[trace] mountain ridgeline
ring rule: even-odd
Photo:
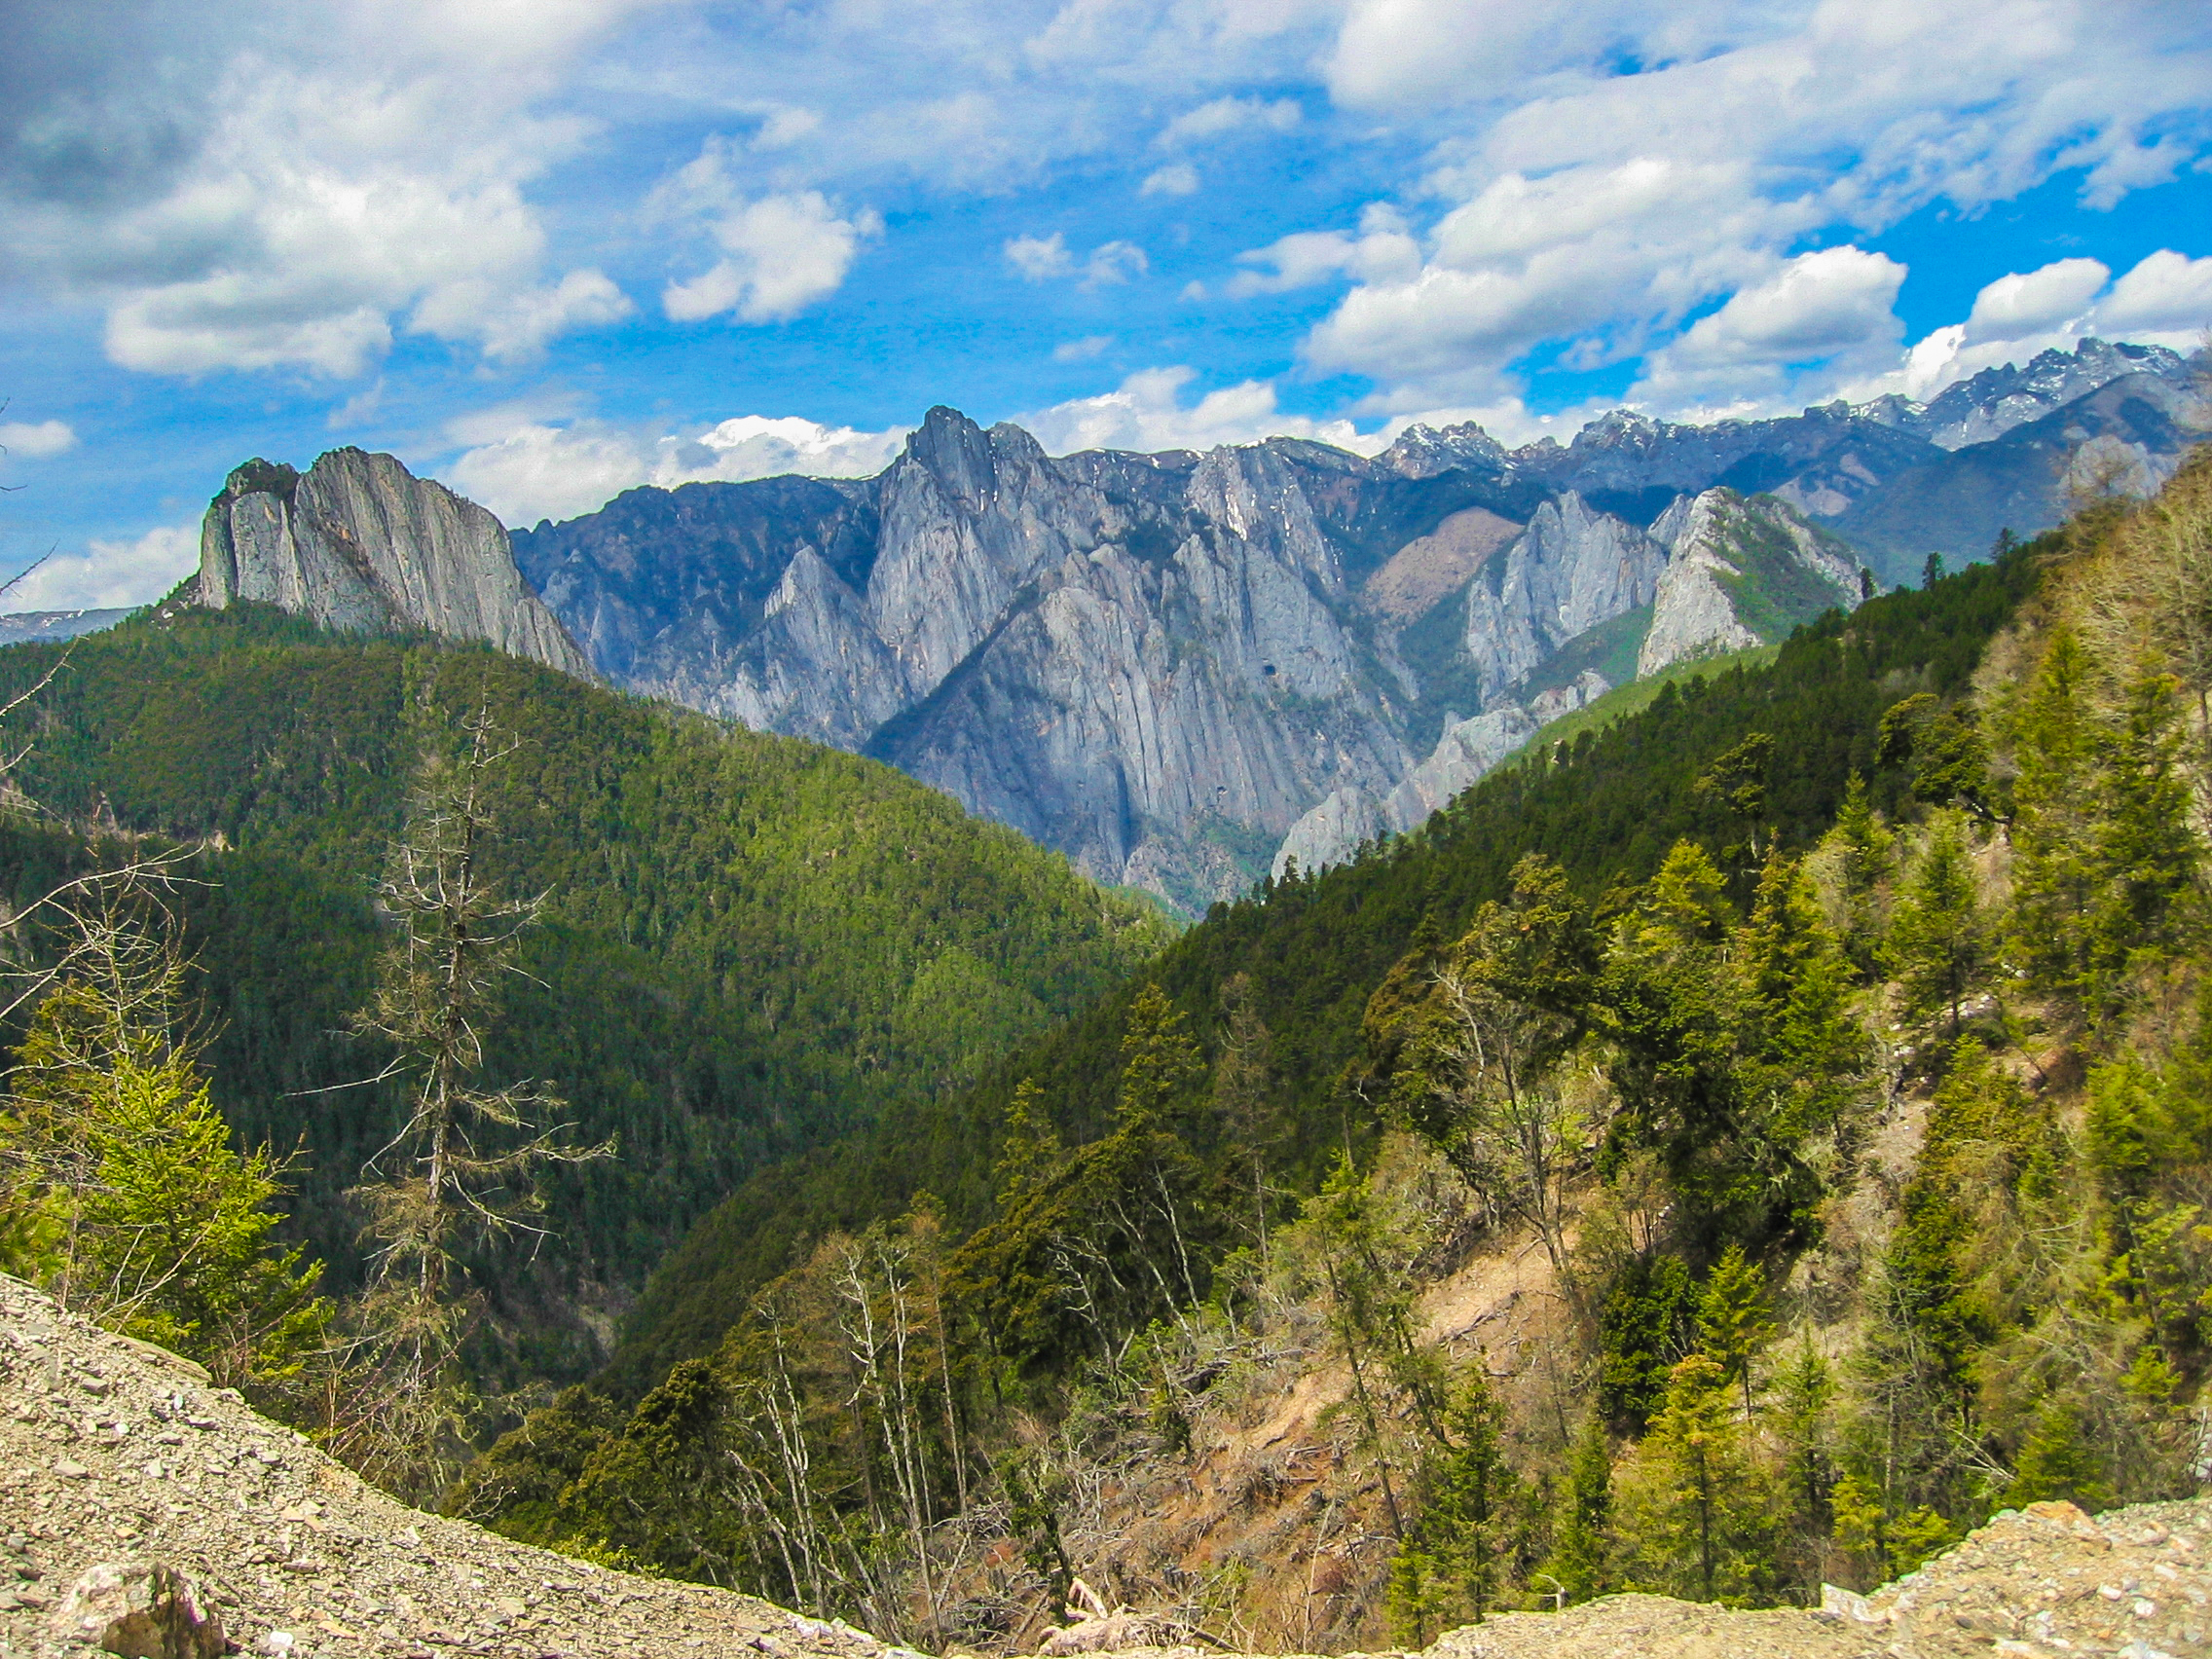
[[[7,892],[19,903],[118,835],[203,845],[168,900],[197,971],[216,1100],[243,1142],[298,1149],[292,1226],[346,1287],[357,1274],[361,1216],[343,1197],[398,1121],[398,1084],[375,1080],[390,1056],[349,1029],[369,1001],[383,931],[371,894],[422,756],[480,714],[516,741],[493,781],[497,833],[483,855],[494,885],[516,896],[551,895],[487,1038],[487,1075],[536,1081],[564,1100],[579,1135],[617,1138],[618,1159],[559,1171],[551,1193],[558,1229],[534,1261],[495,1252],[477,1263],[498,1317],[472,1365],[493,1388],[588,1372],[647,1273],[697,1218],[753,1171],[976,1073],[1006,1046],[1049,1027],[1153,954],[1166,934],[1151,913],[1103,893],[1050,855],[879,763],[791,738],[735,730],[621,695],[521,658],[420,635],[341,635],[250,600],[216,612],[187,606],[75,642],[40,700],[36,745],[11,780],[47,817],[0,830]],[[0,652],[0,695],[15,696],[56,667],[64,646],[30,645]]]
[[[633,491],[578,520],[506,534],[486,513],[386,458],[335,451],[304,474],[256,461],[235,473],[205,520],[199,600],[263,599],[343,629],[406,625],[477,641],[717,716],[879,757],[1069,858],[1097,881],[1145,889],[1192,915],[1268,872],[1343,862],[1367,840],[1409,830],[1552,721],[1626,683],[1728,651],[1778,643],[1797,622],[1919,575],[1929,556],[1960,564],[2054,522],[2084,486],[2155,489],[2182,450],[2194,372],[2171,351],[2090,341],[1955,385],[1931,404],[1830,405],[1788,419],[1680,427],[1616,412],[1575,436],[1506,451],[1473,425],[1411,429],[1374,460],[1299,439],[1197,453],[1048,455],[1026,432],[934,409],[888,470],[869,480],[781,479]]]
[[[1882,587],[1917,580],[1930,554],[1955,565],[1985,556],[2004,530],[2027,535],[2057,522],[2085,470],[2154,489],[2182,451],[2192,371],[2172,351],[2083,341],[2079,350],[1975,376],[1928,405],[1827,406],[1788,419],[1682,427],[1616,413],[1575,436],[1507,452],[1473,426],[1412,429],[1373,461],[1299,439],[1199,453],[1048,455],[1026,432],[933,410],[887,472],[861,481],[794,479],[634,490],[585,518],[515,533],[515,554],[531,582],[611,683],[879,756],[1071,858],[1097,880],[1146,888],[1194,913],[1272,867],[1342,861],[1369,836],[1409,829],[1549,720],[1618,685],[1690,657],[1779,641],[1799,621],[1861,597],[1862,566]]]

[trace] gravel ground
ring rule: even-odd
[[[55,1637],[55,1613],[79,1577],[97,1565],[160,1561],[194,1578],[240,1648],[297,1659],[443,1659],[461,1654],[510,1659],[670,1659],[745,1653],[748,1659],[915,1659],[843,1624],[822,1624],[741,1595],[606,1570],[399,1505],[170,1354],[98,1331],[18,1281],[0,1275],[0,1659],[45,1659],[70,1650]],[[1513,1613],[1441,1638],[1426,1659],[2174,1659],[2212,1654],[2212,1499],[2116,1510],[2095,1520],[2061,1502],[2006,1513],[1927,1567],[1863,1599],[1836,1593],[1827,1611],[1737,1612],[1647,1596],[1618,1596],[1561,1614]],[[1156,1659],[1202,1659],[1196,1649],[1150,1649]]]
[[[244,1405],[189,1363],[64,1315],[42,1294],[0,1274],[0,1659],[57,1653],[53,1617],[77,1578],[96,1564],[153,1560],[180,1568],[203,1589],[232,1640],[249,1652],[316,1656],[490,1655],[512,1659],[747,1654],[754,1659],[902,1659],[865,1634],[801,1618],[753,1598],[602,1569],[403,1506]]]

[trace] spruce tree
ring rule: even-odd
[[[2189,937],[2194,923],[2194,880],[2201,850],[2191,817],[2191,788],[2182,768],[2178,681],[2163,672],[2144,669],[2127,684],[2120,716],[2097,746],[2102,789],[2093,856],[2100,880],[2090,914],[2091,970],[2106,1007],[2118,1006],[2135,965],[2171,959]]]
[[[1774,1329],[1762,1272],[1745,1254],[1740,1244],[1731,1243],[1707,1279],[1698,1309],[1699,1349],[1717,1363],[1725,1381],[1741,1384],[1744,1419],[1750,1423],[1753,1415],[1753,1358]]]
[[[2015,812],[2009,948],[2036,989],[2078,1001],[2083,993],[2089,969],[2090,918],[2099,881],[2094,856],[2096,734],[2090,700],[2088,656],[2071,628],[2054,628],[2035,676],[2012,717]]]
[[[1615,1587],[1611,1443],[1602,1415],[1593,1413],[1575,1442],[1554,1518],[1552,1554],[1542,1575],[1551,1578],[1567,1601],[1581,1603],[1608,1593]]]
[[[1844,947],[1862,977],[1871,976],[1877,967],[1883,928],[1883,888],[1894,870],[1896,838],[1872,804],[1864,778],[1855,769],[1850,775],[1831,837],[1840,849],[1839,871],[1844,912]]]
[[[1954,1039],[1962,1029],[1964,1001],[1980,983],[1989,962],[1988,940],[1963,822],[1956,812],[1935,814],[1926,845],[1906,876],[1890,937],[1891,957],[1907,1013],[1916,1017],[1945,1014]]]
[[[109,911],[88,919],[70,977],[53,984],[34,1009],[0,1106],[0,1210],[17,1224],[0,1230],[0,1264],[50,1286],[65,1308],[201,1362],[225,1385],[246,1390],[262,1408],[296,1419],[310,1408],[298,1392],[302,1370],[322,1350],[331,1308],[317,1293],[321,1266],[276,1239],[285,1164],[266,1147],[240,1152],[211,1100],[200,1045],[187,1030],[181,1009],[185,966],[134,912]]]

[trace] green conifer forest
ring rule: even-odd
[[[338,1448],[368,1432],[315,1400],[315,1379],[391,1375],[373,1291],[449,1219],[367,1176],[382,1148],[466,1130],[456,1202],[533,1170],[433,1252],[467,1292],[435,1304],[452,1344],[411,1397],[420,1451],[383,1478],[512,1534],[604,1561],[744,1589],[933,1651],[1031,1650],[1046,1621],[1124,1602],[1174,1638],[1298,1651],[1428,1641],[1455,1624],[1632,1589],[1759,1606],[1895,1578],[2003,1508],[2061,1496],[2092,1507],[2196,1491],[2212,1341],[2212,1011],[2205,834],[2212,795],[2212,462],[2200,454],[2152,499],[2094,499],[2061,531],[1801,627],[1779,649],[1713,665],[1537,742],[1416,831],[1317,875],[1292,869],[1181,933],[869,761],[673,716],[475,649],[328,638],[272,614],[154,616],[75,646],[43,691],[3,850],[17,906],[124,848],[197,848],[133,899],[132,935],[177,941],[128,1039],[92,1043],[116,999],[56,933],[53,985],[15,1015],[6,1249],[52,1278],[115,1248],[83,1169],[116,1149],[63,1145],[52,1103],[83,1096],[127,1132],[133,1089],[164,1089],[192,1134],[219,1107],[234,1139],[204,1148],[251,1305],[145,1296],[116,1314],[176,1342],[267,1347],[239,1373]],[[58,647],[0,652],[0,693],[36,686]],[[504,917],[473,978],[432,973]],[[456,858],[485,886],[449,902]]]

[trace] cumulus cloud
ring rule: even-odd
[[[1445,215],[1426,239],[1425,256],[1416,267],[1398,258],[1389,273],[1361,280],[1309,335],[1306,353],[1319,368],[1363,373],[1388,383],[1392,411],[1496,395],[1510,361],[1545,340],[1579,342],[1578,366],[1591,366],[1634,354],[1710,296],[1726,293],[1772,269],[1772,256],[1757,250],[1751,220],[1763,231],[1772,211],[1746,201],[1742,166],[1723,162],[1689,166],[1662,157],[1645,156],[1543,177],[1507,173]]]
[[[1964,325],[1968,341],[2017,341],[2082,319],[2110,277],[2110,269],[2101,262],[2090,258],[2071,258],[2047,264],[2031,273],[2010,273],[1983,286]]]
[[[1358,233],[1327,232],[1294,233],[1264,248],[1240,254],[1237,262],[1245,268],[1229,280],[1225,290],[1233,297],[1280,292],[1346,276],[1370,283],[1411,279],[1420,272],[1421,252],[1401,212],[1389,203],[1372,203],[1362,211]]]
[[[1148,272],[1150,260],[1142,248],[1130,241],[1116,240],[1098,245],[1081,262],[1067,246],[1062,232],[1047,238],[1017,237],[1003,244],[1004,258],[1025,280],[1036,283],[1078,275],[1085,289],[1124,283]]]
[[[0,162],[0,207],[12,263],[53,289],[104,307],[106,350],[120,365],[161,375],[288,368],[335,376],[359,374],[406,329],[478,347],[495,361],[529,357],[561,331],[607,322],[626,306],[599,271],[548,272],[548,237],[527,188],[586,138],[584,123],[535,109],[577,52],[636,10],[643,0],[572,0],[559,7],[260,7],[249,0],[200,30],[205,41],[139,40],[134,89],[115,83],[85,101],[86,83],[55,92],[43,156],[18,125]],[[160,165],[133,166],[128,184],[100,190],[81,170],[49,176],[66,156],[105,144],[103,112],[119,100],[120,126],[159,132]]]
[[[1265,100],[1254,97],[1223,97],[1206,102],[1173,119],[1163,128],[1155,142],[1161,147],[1184,146],[1250,127],[1282,133],[1296,128],[1303,119],[1303,108],[1294,98]]]
[[[1893,362],[1903,328],[1893,308],[1907,268],[1880,254],[1841,245],[1788,259],[1766,278],[1740,288],[1716,311],[1700,318],[1677,338],[1649,356],[1630,398],[1679,412],[1700,413],[1788,401],[1788,394],[1815,381],[1830,385],[1836,376]]]
[[[2201,346],[2212,321],[2212,258],[2194,259],[2166,248],[2148,255],[2115,282],[2103,263],[2083,257],[2057,261],[2028,272],[2006,274],[1983,286],[1965,320],[1934,329],[1889,366],[1842,385],[1838,392],[1855,402],[1893,391],[1923,402],[1975,372],[2008,363],[2024,363],[2044,350],[2071,350],[2084,335],[2160,345],[2188,353]]]
[[[1157,168],[1144,179],[1139,194],[1148,197],[1156,195],[1186,196],[1197,193],[1200,182],[1196,167],[1187,163],[1172,163]]]
[[[1540,350],[1570,367],[1592,367],[1678,344],[1658,363],[1682,396],[1754,401],[1799,387],[1755,338],[1761,310],[1779,318],[1803,301],[1851,343],[1830,353],[1833,373],[1858,372],[1896,326],[1871,313],[1880,283],[1852,290],[1845,266],[1796,267],[1791,256],[1809,240],[1853,240],[1938,201],[1969,209],[2010,197],[2059,171],[2075,171],[2091,206],[2169,176],[2198,149],[2189,132],[2146,130],[2202,115],[2212,64],[2212,29],[2172,29],[2172,16],[2068,0],[2004,0],[1934,9],[1894,0],[1758,7],[1701,0],[1666,9],[1609,1],[1541,8],[1501,0],[1350,0],[1323,65],[1337,102],[1439,133],[1422,190],[1437,205],[1433,224],[1410,227],[1419,261],[1377,274],[1352,267],[1349,237],[1320,231],[1246,257],[1242,291],[1336,278],[1351,285],[1305,343],[1310,364],[1378,382],[1366,408],[1388,412],[1510,394],[1522,362]],[[2037,288],[1994,297],[1975,328],[1995,324],[2001,308],[2079,308],[2095,273],[2063,261]],[[1766,289],[1786,270],[1799,293]]]
[[[625,490],[645,485],[672,488],[694,482],[734,481],[791,473],[814,476],[869,476],[888,465],[903,442],[907,428],[868,431],[794,418],[736,417],[689,433],[644,434],[602,422],[548,420],[523,406],[486,412],[449,424],[449,437],[467,446],[440,476],[511,526],[591,513]]]
[[[698,156],[658,186],[647,203],[650,217],[703,231],[724,255],[708,270],[688,279],[669,282],[662,295],[663,311],[672,320],[690,321],[727,313],[754,323],[787,320],[841,287],[863,241],[882,234],[882,219],[871,207],[843,212],[820,190],[749,196],[736,145],[724,136],[709,137]]]
[[[751,323],[789,319],[841,286],[863,240],[881,233],[881,219],[870,210],[841,217],[819,191],[789,196],[769,196],[741,205],[716,222],[713,235],[728,256],[687,282],[671,282],[663,292],[663,309],[672,320],[689,321],[728,312]]]
[[[201,530],[197,523],[158,527],[130,539],[92,539],[83,553],[52,556],[0,597],[0,609],[12,612],[133,607],[158,601],[198,566]]]
[[[1114,342],[1113,335],[1097,335],[1065,342],[1054,348],[1051,355],[1053,361],[1064,363],[1090,360],[1102,354]]]
[[[1129,376],[1114,391],[1066,402],[1015,419],[1054,455],[1098,448],[1150,451],[1249,443],[1272,436],[1309,437],[1371,455],[1382,448],[1384,440],[1360,435],[1349,421],[1321,421],[1278,412],[1276,388],[1271,382],[1252,380],[1212,391],[1187,406],[1182,398],[1198,372],[1187,365],[1144,370]]]
[[[2185,336],[2193,343],[2212,327],[2212,257],[2191,258],[2168,248],[2147,256],[2119,280],[2096,311],[2096,325],[2117,334]]]
[[[1040,282],[1071,274],[1076,266],[1065,242],[1064,233],[1055,233],[1049,238],[1019,237],[1009,240],[1003,249],[1006,260],[1026,281]]]
[[[37,423],[0,422],[0,452],[17,459],[41,460],[60,455],[75,447],[78,441],[75,430],[65,422],[51,419]]]

